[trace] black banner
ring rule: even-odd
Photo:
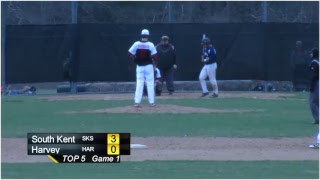
[[[88,155],[48,155],[48,156],[53,162],[58,163],[120,163],[120,156],[112,156]]]
[[[108,144],[28,144],[28,155],[61,155],[65,154],[82,155],[91,155],[95,154],[100,155],[130,155],[130,144],[122,144],[116,145]]]
[[[28,133],[27,138],[28,136],[28,144],[111,144],[109,143],[108,142],[108,135],[110,141],[117,141],[117,143],[126,144],[130,144],[130,133]]]
[[[130,137],[130,133],[28,133],[28,155],[63,155],[67,154],[80,155],[130,155],[131,151],[130,148],[131,142]]]
[[[71,69],[75,81],[89,82],[100,81],[110,81],[114,82],[129,81],[135,81],[135,66],[131,59],[127,57],[127,51],[134,42],[140,39],[139,35],[142,29],[146,28],[150,30],[150,39],[155,45],[159,43],[162,35],[170,35],[170,41],[174,46],[176,51],[178,68],[175,72],[175,81],[191,81],[198,80],[199,74],[203,65],[200,60],[201,52],[201,43],[202,34],[206,34],[210,38],[217,52],[217,80],[242,80],[246,79],[257,80],[265,80],[288,81],[292,80],[293,71],[290,65],[290,56],[298,40],[302,41],[305,51],[318,46],[319,32],[319,23],[225,23],[203,24],[180,24],[89,24],[67,25],[46,25],[7,26],[6,37],[6,80],[8,84],[46,82],[63,82],[63,65],[70,52],[74,55]]]

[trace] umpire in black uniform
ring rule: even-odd
[[[317,48],[313,48],[311,53],[310,55],[312,60],[309,67],[310,67],[311,73],[311,83],[310,90],[309,103],[310,107],[314,120],[313,124],[319,124],[319,52]]]
[[[174,47],[173,45],[169,43],[169,37],[167,36],[162,36],[161,41],[156,47],[157,52],[158,56],[158,63],[157,67],[158,67],[161,73],[162,79],[161,77],[162,84],[165,80],[166,82],[167,89],[170,95],[172,95],[174,91],[174,69],[178,68],[177,67],[176,62],[176,56],[175,52]]]

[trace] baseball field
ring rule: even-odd
[[[1,158],[2,178],[87,178],[91,179],[98,178],[126,179],[137,178],[193,178],[226,179],[250,178],[319,179],[319,150],[311,149],[307,145],[314,143],[319,126],[311,124],[312,118],[308,105],[308,93],[274,93],[232,92],[221,92],[219,98],[215,99],[208,98],[199,98],[200,93],[177,93],[171,96],[164,94],[156,99],[156,107],[149,107],[144,96],[142,108],[133,108],[133,93],[127,94],[42,95],[14,97],[2,97],[2,121]],[[99,132],[103,133],[114,132],[131,133],[131,143],[143,144],[147,145],[148,149],[131,149],[131,156],[122,156],[120,164],[55,164],[47,156],[28,156],[26,135],[31,132]]]

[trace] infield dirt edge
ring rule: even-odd
[[[121,156],[121,161],[141,161],[154,160],[158,161],[169,160],[215,160],[228,161],[232,160],[237,161],[247,161],[270,160],[278,161],[279,160],[319,160],[319,154],[317,150],[308,148],[308,143],[313,143],[314,139],[313,137],[298,138],[279,138],[275,139],[267,138],[238,138],[216,137],[187,137],[132,137],[131,143],[145,144],[149,147],[146,149],[132,149],[130,156]],[[46,156],[36,155],[32,156],[27,154],[27,140],[24,138],[2,138],[2,163],[25,163],[48,162],[52,161]]]

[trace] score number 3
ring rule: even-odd
[[[140,55],[141,58],[143,59],[147,57],[147,53],[146,50],[141,50]]]
[[[119,134],[108,134],[107,140],[108,140],[107,150],[108,155],[119,155],[119,153],[120,147],[119,149],[120,139]]]

